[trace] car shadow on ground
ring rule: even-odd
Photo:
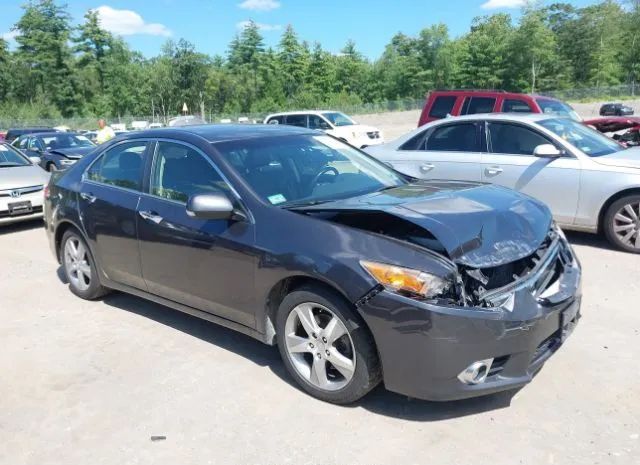
[[[142,316],[239,355],[262,367],[268,367],[275,375],[295,389],[299,389],[286,371],[276,347],[268,346],[250,337],[235,331],[135,296],[117,292],[104,296],[103,301],[106,305]],[[363,408],[377,414],[414,421],[437,421],[477,414],[508,407],[515,392],[511,391],[478,398],[451,402],[431,402],[413,399],[387,391],[380,385],[360,401],[342,408]],[[64,283],[66,281],[61,266],[58,270],[58,277]]]
[[[25,221],[21,221],[16,223],[12,223],[0,226],[0,235],[7,235],[40,228],[44,229],[44,223],[42,218],[36,218],[31,220]]]

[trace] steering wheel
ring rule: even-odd
[[[334,167],[326,165],[325,166],[321,168],[319,172],[315,175],[310,185],[311,185],[312,189],[318,184],[319,180],[323,174],[330,172],[334,173],[335,176],[338,176],[339,174],[338,170]]]

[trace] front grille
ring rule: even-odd
[[[0,211],[0,218],[11,217],[16,217],[32,215],[38,213],[42,213],[43,211],[43,207],[41,206],[34,206],[33,208],[32,206],[32,211],[19,214],[10,215],[9,211],[8,210]]]
[[[367,132],[367,136],[371,139],[379,139],[380,137],[379,131],[370,131],[372,132]]]
[[[507,356],[498,357],[494,359],[490,369],[487,375],[487,377],[495,376],[500,374],[503,370],[505,366],[505,365],[509,359],[509,358],[508,354]]]
[[[0,191],[0,197],[13,197],[15,192],[18,194],[18,198],[23,195],[32,193],[40,191],[43,189],[43,185],[37,185],[35,186],[31,186]]]
[[[543,341],[536,349],[532,357],[531,364],[535,363],[541,359],[549,353],[554,351],[560,346],[561,342],[561,331],[556,331],[556,332]]]

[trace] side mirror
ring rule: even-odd
[[[538,157],[545,158],[557,158],[562,156],[564,154],[557,148],[551,144],[542,144],[537,146],[534,150],[534,155]]]
[[[39,165],[41,162],[41,158],[37,156],[28,156],[29,160],[35,165]]]
[[[235,215],[235,210],[233,205],[227,196],[222,193],[211,193],[209,194],[198,194],[191,196],[188,200],[186,208],[187,212],[190,217],[213,220],[216,219],[232,219]]]

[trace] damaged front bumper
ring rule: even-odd
[[[381,360],[385,386],[389,390],[417,398],[440,401],[467,398],[520,387],[528,383],[549,357],[561,346],[577,323],[580,316],[581,292],[581,269],[564,238],[560,238],[558,244],[531,274],[509,286],[483,297],[496,303],[494,307],[467,307],[417,300],[385,290],[372,294],[359,302],[358,308],[373,334]],[[486,375],[478,384],[465,382],[462,374],[477,361],[490,361]],[[561,266],[560,273],[548,273],[552,266]],[[568,251],[569,259],[561,254],[561,250]]]

